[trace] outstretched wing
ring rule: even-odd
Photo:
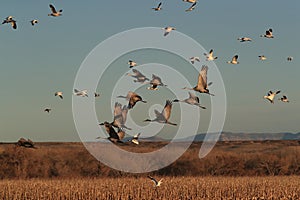
[[[197,88],[200,89],[206,89],[207,87],[207,75],[208,67],[205,65],[203,65],[198,77],[198,81]]]
[[[162,114],[167,121],[169,118],[170,118],[172,106],[172,102],[169,100],[167,100],[164,108],[162,112]]]
[[[53,13],[57,13],[57,12],[55,8],[51,3],[49,6],[52,12]]]

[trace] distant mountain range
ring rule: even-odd
[[[300,140],[300,132],[296,133],[238,133],[226,132],[222,132],[219,138],[219,141],[254,141],[275,140]],[[185,138],[177,140],[178,141],[192,141],[190,140],[199,141],[203,141],[206,135],[207,134],[202,133],[195,135],[194,139],[192,136]],[[154,136],[154,137],[142,139],[140,140],[147,141],[168,141],[168,139],[166,139],[156,136]]]

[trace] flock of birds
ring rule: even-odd
[[[137,145],[139,144],[139,137],[141,133],[135,135],[126,141],[124,139],[126,134],[124,129],[131,130],[126,124],[127,115],[129,110],[134,108],[137,102],[148,103],[138,94],[129,90],[126,96],[119,96],[116,98],[123,98],[127,100],[128,104],[123,106],[118,102],[115,103],[113,117],[113,122],[103,121],[105,122],[98,124],[104,127],[109,137],[105,138],[99,137],[95,139],[107,139],[114,143],[123,143],[130,142]],[[169,121],[173,103],[178,102],[183,102],[206,110],[205,106],[201,105],[199,97],[191,92],[188,92],[188,98],[181,100],[177,99],[171,100],[167,100],[162,111],[154,110],[155,115],[155,119],[145,119],[144,122],[156,122],[176,126],[177,124]],[[126,75],[134,78],[133,83],[149,84],[148,90],[156,91],[161,87],[167,87],[167,85],[163,83],[161,78],[158,75],[152,74],[152,79],[147,78],[144,74],[136,69],[139,65],[134,60],[128,60],[129,69],[133,68],[131,73],[127,73]],[[185,87],[181,89],[192,90],[196,92],[209,95],[214,96],[208,88],[213,82],[208,82],[207,78],[208,66],[202,64],[195,87],[191,88]],[[10,24],[13,29],[17,29],[17,22],[13,16],[8,16],[3,20],[2,24]],[[34,143],[28,139],[21,138],[16,145],[27,147],[34,148]],[[63,11],[62,9],[58,10],[51,4],[49,5],[51,12],[47,16],[57,17],[61,16]],[[274,104],[275,96],[281,92],[279,91],[274,92],[270,91],[263,98]],[[213,48],[207,53],[203,53],[207,61],[214,61],[219,58],[214,55]],[[89,97],[87,90],[82,90],[74,89],[73,94],[79,97]],[[260,35],[261,38],[274,39],[273,31],[270,27],[264,34]],[[187,12],[192,11],[196,8],[197,0],[182,0],[191,4],[192,5],[185,10]],[[168,26],[164,28],[163,36],[165,37],[169,35],[172,31],[177,29],[174,27]],[[235,65],[239,64],[239,55],[234,55],[230,61],[226,63]],[[148,178],[153,182],[155,187],[161,186],[162,179],[159,181],[149,175]],[[193,56],[188,59],[193,65],[197,62],[201,62],[201,58],[198,56]],[[253,40],[248,37],[241,37],[237,39],[241,42],[250,42]],[[163,6],[161,1],[157,6],[152,8],[155,11],[161,11]],[[277,100],[288,103],[289,101],[286,95],[284,95]],[[63,91],[59,91],[53,94],[63,100]],[[38,19],[33,19],[29,22],[34,26],[39,23]],[[267,59],[265,55],[259,55],[259,60],[263,61]],[[44,112],[50,113],[53,108],[45,108]],[[94,98],[100,97],[100,93],[94,92]],[[290,63],[294,58],[290,56],[286,58]]]

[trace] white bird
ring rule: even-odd
[[[196,6],[197,2],[193,3],[186,11],[185,9],[186,12],[194,10]]]
[[[149,82],[149,79],[140,72],[138,70],[134,69],[132,69],[133,74],[128,73],[125,75],[130,76],[137,79],[135,80],[133,81],[135,82],[143,83],[148,80]]]
[[[204,65],[203,65],[201,70],[198,76],[198,82],[196,86],[193,88],[191,88],[185,87],[181,89],[193,90],[197,92],[204,93],[206,93],[212,96],[214,96],[214,94],[212,94],[209,92],[208,85],[209,87],[212,83],[213,82],[207,83],[207,76],[208,66]]]
[[[163,84],[160,77],[156,76],[157,75],[152,74],[152,81],[151,79],[150,84],[151,86],[146,89],[153,90],[158,90],[158,86],[168,86],[164,84]]]
[[[287,57],[287,61],[292,61],[293,59],[293,57],[289,56]]]
[[[196,0],[182,0],[185,2],[192,3],[196,3],[198,1]]]
[[[203,109],[206,109],[206,107],[200,105],[200,102],[199,97],[196,96],[190,92],[188,92],[189,94],[189,98],[182,100],[180,100],[176,99],[172,101],[175,102],[184,102],[191,105],[195,105]]]
[[[55,95],[55,96],[59,96],[62,100],[63,98],[63,92],[59,91],[60,92],[56,92]]]
[[[157,7],[153,8],[152,9],[156,11],[158,11],[162,10],[161,5],[162,7],[162,2],[160,2]]]
[[[289,101],[287,97],[288,96],[283,95],[283,97],[277,100],[279,100],[283,102],[288,103]]]
[[[161,179],[158,181],[154,178],[148,175],[147,177],[150,179],[152,180],[150,181],[153,181],[155,187],[159,187],[162,183],[162,180],[164,179]]]
[[[15,20],[13,18],[15,17],[11,16],[8,16],[8,18],[7,16],[5,20],[3,20],[2,24],[10,23],[13,29],[17,29],[17,25]]]
[[[267,57],[263,55],[258,56],[259,58],[259,60],[263,61],[267,59]]]
[[[200,58],[198,57],[193,56],[193,57],[190,58],[190,62],[193,64],[196,62],[194,61],[200,62]]]
[[[135,144],[138,145],[139,144],[139,140],[138,139],[141,133],[139,133],[133,136],[133,137],[130,141]]]
[[[163,112],[160,112],[156,110],[154,110],[156,117],[157,118],[150,120],[152,119],[147,119],[143,121],[145,122],[155,122],[168,124],[172,125],[177,126],[177,124],[170,122],[169,119],[171,115],[172,103],[170,100],[167,100],[164,108],[162,111]]]
[[[125,133],[122,129],[119,128],[117,133],[115,130],[109,122],[105,121],[104,123],[98,124],[100,125],[104,125],[106,131],[109,135],[110,136],[106,138],[98,137],[95,139],[107,139],[112,142],[115,143],[123,143],[122,141],[123,137],[124,139]]]
[[[217,59],[219,57],[214,57],[213,54],[213,49],[211,49],[209,53],[210,54],[204,53],[205,57],[206,55],[206,60],[208,61],[212,61]]]
[[[176,28],[169,26],[164,28],[163,27],[164,32],[164,36],[167,36],[172,30],[176,30]]]
[[[239,40],[241,42],[245,42],[252,41],[252,39],[248,37],[244,37],[236,39]]]
[[[265,34],[259,36],[261,37],[270,38],[274,38],[273,34],[273,30],[270,28],[271,29],[267,30]]]
[[[135,93],[131,91],[130,90],[127,94],[127,96],[117,96],[117,98],[124,98],[129,101],[128,106],[127,105],[128,109],[130,109],[134,107],[136,103],[140,101],[140,102],[147,103],[147,102],[143,100],[141,96],[136,93]]]
[[[267,95],[263,97],[266,99],[270,101],[270,103],[274,104],[274,99],[276,95],[280,93],[280,91],[278,91],[275,93],[274,93],[271,91],[269,91]]]
[[[39,22],[38,20],[34,19],[35,20],[31,20],[30,22],[32,26],[33,26]]]
[[[137,66],[137,63],[135,61],[131,60],[129,60],[127,64],[129,64],[129,68],[131,68]]]
[[[57,17],[62,15],[62,11],[64,11],[62,9],[57,12],[55,8],[51,3],[49,6],[51,10],[51,13],[47,15],[50,16]]]
[[[87,90],[80,90],[82,91],[75,89],[74,88],[74,93],[73,93],[75,96],[88,97],[88,93]]]
[[[237,55],[233,56],[233,57],[231,61],[227,61],[228,64],[239,64],[238,60],[237,62],[238,58],[238,55]]]

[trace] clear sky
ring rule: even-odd
[[[1,70],[0,77],[0,89],[2,93],[0,104],[0,124],[1,128],[0,141],[15,141],[21,137],[30,138],[35,141],[73,141],[78,139],[72,116],[72,93],[74,80],[78,69],[85,58],[94,47],[107,38],[115,34],[133,28],[174,26],[179,31],[191,37],[208,50],[213,48],[219,59],[215,61],[222,75],[225,84],[227,95],[227,114],[224,131],[239,132],[300,132],[300,95],[299,91],[300,57],[300,42],[298,38],[300,16],[299,12],[300,4],[298,0],[281,1],[275,0],[261,1],[257,0],[249,1],[232,0],[224,1],[199,1],[195,10],[187,13],[184,10],[191,5],[180,0],[163,1],[163,11],[157,12],[150,10],[160,2],[155,0],[147,1],[134,0],[126,1],[100,1],[96,0],[82,1],[10,0],[1,3],[0,15],[2,19],[10,15],[14,16],[18,24],[18,29],[14,30],[8,25],[0,25],[1,34],[0,61]],[[127,55],[123,55],[112,64],[121,68],[127,69],[127,61],[133,57],[145,63],[152,62],[188,66],[188,62],[181,61],[163,54],[158,54],[150,52],[132,52]],[[112,95],[99,84],[99,92],[103,96],[96,100],[97,115],[100,121],[113,119],[108,108],[112,104],[105,96]],[[148,91],[140,90],[141,95],[147,100],[149,108],[153,104],[164,104],[167,98],[174,98],[168,92],[163,89],[154,95]],[[289,97],[291,103],[287,104],[276,101],[274,106],[263,99],[268,90],[278,90]],[[148,118],[148,111],[143,112],[143,106],[138,104],[131,114],[138,124],[143,125],[138,120]],[[210,109],[201,112],[201,120],[199,132],[205,132],[210,115]],[[49,3],[53,3],[58,10],[63,8],[63,16],[56,18],[46,16],[50,12]],[[240,54],[240,64],[233,66],[225,63],[235,54]],[[274,39],[259,38],[268,28],[273,28]],[[236,38],[246,36],[253,38],[252,43],[239,43]],[[53,96],[56,91],[64,91],[63,101]],[[209,97],[198,94],[204,104],[209,105]],[[179,123],[180,119],[176,115],[176,107],[170,120]],[[39,24],[32,28],[29,21],[35,18],[39,20]],[[44,107],[53,107],[53,112],[49,115],[43,112]],[[269,59],[263,62],[257,59],[262,53]],[[197,75],[191,70],[191,81],[196,83]],[[111,71],[107,80],[114,80],[115,71]],[[290,63],[286,61],[287,56],[293,56],[294,60]],[[169,128],[168,132],[172,132],[175,128]],[[184,98],[188,93],[182,92]],[[111,70],[119,70],[112,66]],[[120,100],[124,105],[125,101]]]

